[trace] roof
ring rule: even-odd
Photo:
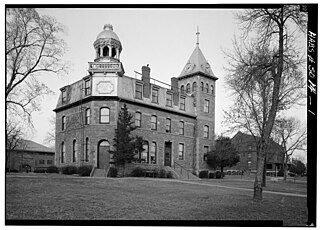
[[[42,145],[30,140],[22,140],[15,149],[16,150],[20,150],[34,152],[40,152],[51,153],[55,153],[55,149],[49,148],[43,145]]]
[[[237,140],[235,139],[241,140],[242,143],[251,144],[249,143],[255,142],[255,140],[254,136],[253,136],[249,134],[241,133],[243,132],[239,131],[230,139],[233,141]],[[275,148],[279,148],[280,150],[281,146],[270,138],[270,144],[269,142],[270,147]],[[258,136],[257,138],[259,138]]]
[[[114,39],[120,42],[120,39],[119,38],[115,32],[113,32],[113,26],[109,24],[105,24],[107,25],[104,25],[103,31],[99,33],[96,39],[96,40],[101,39]]]
[[[178,78],[183,78],[181,77],[192,75],[198,73],[202,73],[211,77],[215,79],[215,80],[218,79],[214,74],[212,70],[210,65],[205,58],[199,46],[196,46],[187,63],[180,74]]]

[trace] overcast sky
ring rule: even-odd
[[[196,46],[196,30],[199,25],[200,37],[200,47],[205,57],[210,64],[214,73],[219,79],[216,83],[216,136],[228,130],[223,123],[223,110],[227,110],[233,101],[228,100],[230,94],[225,87],[225,82],[227,62],[223,50],[232,48],[232,39],[239,34],[238,26],[234,17],[234,13],[240,10],[222,9],[107,9],[70,9],[64,8],[52,9],[38,9],[39,13],[53,16],[66,27],[66,32],[63,37],[67,44],[68,48],[64,58],[70,65],[71,69],[68,75],[58,77],[51,75],[41,76],[40,80],[47,84],[56,94],[43,98],[41,111],[33,114],[35,130],[34,134],[28,138],[42,144],[46,134],[49,129],[49,120],[54,114],[53,110],[57,102],[60,88],[65,85],[73,83],[88,74],[88,63],[94,60],[95,54],[93,43],[105,24],[112,24],[114,32],[118,35],[122,45],[121,61],[124,67],[126,75],[134,77],[134,71],[140,72],[143,65],[149,64],[151,71],[151,77],[170,84],[170,78],[179,75]],[[306,123],[306,108],[299,108],[290,113]],[[301,46],[305,47],[305,39],[301,38]]]

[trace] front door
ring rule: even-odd
[[[164,166],[171,166],[171,156],[172,142],[165,142],[164,160]]]
[[[101,169],[105,169],[107,167],[105,166],[109,166],[109,161],[110,159],[109,154],[110,146],[108,141],[103,141],[101,142],[100,142],[98,150],[98,162],[97,167]]]

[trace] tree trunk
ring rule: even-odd
[[[221,165],[221,176],[223,172],[223,167]]]
[[[261,201],[262,199],[262,194],[263,188],[262,184],[263,180],[263,176],[265,160],[265,142],[261,139],[260,138],[257,148],[257,167],[254,185],[254,195],[253,199],[256,201]]]
[[[283,167],[284,179],[285,182],[287,178],[287,162],[288,158],[289,157],[285,156],[285,159]]]
[[[265,153],[264,163],[263,172],[262,183],[262,187],[266,187],[266,155]]]

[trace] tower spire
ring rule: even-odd
[[[199,37],[200,33],[199,30],[199,26],[197,26],[197,34],[196,32],[197,37],[197,41],[196,45],[199,46]]]

